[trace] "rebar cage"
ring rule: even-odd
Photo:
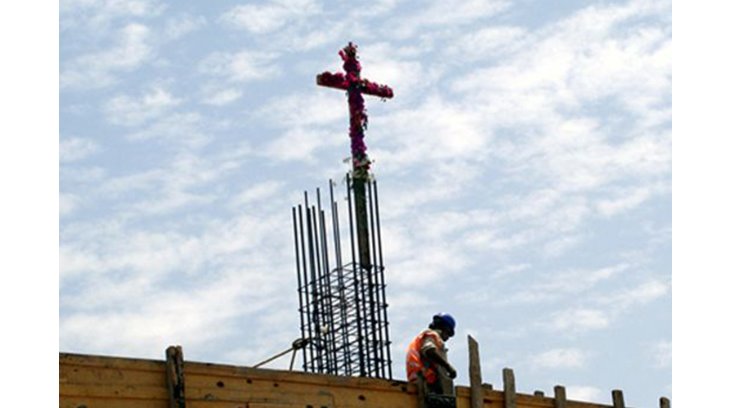
[[[316,203],[310,205],[308,193],[304,192],[304,204],[292,208],[295,253],[296,259],[301,337],[309,340],[303,351],[303,371],[338,375],[357,376],[392,379],[392,375],[389,330],[381,240],[379,212],[376,181],[367,179],[365,187],[367,218],[356,217],[353,208],[353,181],[348,175],[346,179],[347,193],[348,231],[343,235],[340,228],[338,203],[334,198],[334,182],[329,181],[331,216],[329,223],[322,207],[320,189],[316,189]],[[355,230],[368,235],[369,254],[372,258],[362,263]],[[349,243],[351,256],[346,264],[343,260],[347,239]],[[355,225],[357,220],[368,220],[362,225]]]

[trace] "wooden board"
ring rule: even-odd
[[[417,395],[415,385],[406,382],[367,378],[335,376],[184,361],[186,408],[282,408],[287,407],[310,408],[413,408],[417,407]],[[60,353],[59,360],[60,408],[169,408],[165,361]],[[516,408],[555,408],[554,398],[516,393],[515,398]],[[505,408],[505,397],[503,392],[482,387],[483,408]],[[455,391],[458,407],[470,407],[470,388],[458,386]],[[612,408],[605,405],[568,401],[568,408]]]

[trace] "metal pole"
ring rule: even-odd
[[[392,380],[392,369],[391,365],[392,363],[390,347],[389,327],[389,323],[387,311],[388,305],[386,299],[386,287],[384,273],[383,253],[381,243],[381,234],[378,195],[377,182],[373,181],[375,206],[376,227],[377,225],[376,233],[378,248],[380,270],[378,272],[380,276],[381,289],[383,308],[382,308],[384,319],[385,342],[387,357],[388,378]]]
[[[349,331],[349,323],[347,319],[347,314],[348,306],[346,302],[346,295],[345,290],[340,238],[341,240],[339,221],[338,207],[337,203],[334,199],[333,182],[330,178],[329,182],[330,192],[330,202],[332,210],[332,228],[334,236],[335,254],[335,258],[337,273],[337,284],[339,305],[340,321],[340,325],[338,328],[338,334],[342,336],[342,349],[340,354],[344,368],[344,375],[351,375],[351,360],[348,335]]]
[[[372,244],[372,254],[373,266],[368,273],[370,300],[370,311],[372,322],[373,354],[374,354],[376,378],[384,378],[384,367],[382,353],[381,329],[379,315],[380,302],[379,301],[379,291],[377,281],[377,253],[376,242],[373,235]],[[372,184],[369,180],[367,183],[367,195],[370,229],[374,234],[375,230],[372,191]]]
[[[351,184],[349,174],[347,177],[347,188],[349,212],[350,234],[350,239],[353,251],[352,256],[353,262],[354,294],[355,298],[354,300],[356,311],[357,339],[357,346],[359,357],[360,376],[366,376],[365,368],[365,361],[363,345],[362,326],[362,321],[360,313],[359,291],[357,271],[360,269],[358,264],[355,259],[354,248],[354,232],[352,214]]]
[[[307,338],[312,338],[311,321],[311,303],[309,293],[308,273],[306,255],[306,247],[303,222],[303,210],[301,205],[298,205],[299,230],[301,246],[302,266],[302,275],[304,279],[303,283],[305,303],[306,317],[305,321],[306,325]],[[309,353],[311,367],[307,366],[306,357],[304,364],[304,371],[309,371],[309,367],[313,372],[314,364],[314,346],[310,342],[310,348]]]
[[[300,261],[297,224],[296,209],[297,208],[293,207],[292,208],[294,238],[294,243],[296,259],[297,278],[299,306],[300,326],[301,337],[306,338],[304,326],[304,306],[302,294],[302,283]],[[304,364],[306,367],[306,353],[302,352]],[[293,367],[293,359],[292,359],[290,371]]]

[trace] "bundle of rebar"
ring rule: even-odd
[[[316,203],[309,204],[308,193],[304,192],[304,204],[292,207],[298,288],[301,337],[311,340],[303,350],[303,369],[308,372],[392,379],[389,329],[380,228],[379,209],[376,180],[364,180],[367,217],[357,217],[353,205],[353,181],[348,175],[346,179],[347,197],[348,230],[341,231],[338,204],[334,197],[334,182],[329,181],[331,216],[329,223],[322,207],[320,189],[316,189]],[[345,264],[346,241],[349,241],[350,257]],[[364,251],[358,247],[359,242],[366,242],[369,247]],[[355,238],[365,232],[369,239],[362,241]],[[368,220],[365,225],[356,225],[357,220]],[[369,259],[362,260],[363,252]]]

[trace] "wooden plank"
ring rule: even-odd
[[[308,406],[333,408],[334,401],[337,408],[367,408],[371,407],[410,408],[417,406],[416,386],[407,382],[355,377],[342,377],[296,372],[189,362],[184,361],[186,403],[197,408],[237,408],[247,406],[295,406],[299,408]],[[65,408],[91,407],[169,408],[165,363],[146,360],[96,356],[80,356],[68,355],[60,357],[60,407]],[[516,407],[521,408],[554,408],[556,399],[516,393],[512,372],[505,373],[505,392],[489,390],[487,384],[481,384],[482,408]],[[470,407],[472,388],[459,386],[454,389],[458,407]],[[568,408],[611,408],[607,405],[569,401]]]
[[[555,399],[546,397],[542,397],[526,394],[516,393],[516,403],[518,408],[555,408]],[[504,408],[505,393],[498,391],[484,389],[483,399],[484,407],[491,408]],[[470,402],[470,387],[457,386],[456,389],[456,394],[459,399],[459,406],[464,407],[468,407]],[[611,405],[607,405],[587,402],[575,401],[565,401],[569,408],[612,408]]]
[[[356,406],[387,406],[413,408],[416,403],[416,386],[405,383],[394,381],[386,388],[371,388],[352,386],[360,381],[358,378],[348,377],[339,378],[339,381],[323,382],[318,385],[300,381],[289,381],[284,377],[277,379],[268,377],[264,379],[245,377],[198,375],[187,364],[186,369],[186,390],[188,403],[201,400],[212,401],[234,400],[247,402],[265,399],[270,401],[274,396],[279,403],[282,398],[289,401],[312,402],[312,396],[320,396],[329,395],[337,400],[337,406],[350,403]]]
[[[470,408],[483,408],[482,376],[481,375],[480,359],[478,343],[472,336],[468,335],[469,363],[469,380],[471,392],[470,399]]]
[[[59,408],[80,408],[84,407],[89,408],[101,407],[106,408],[167,408],[169,403],[165,400],[141,400],[119,399],[96,398],[82,397],[66,397],[59,400]]]
[[[193,388],[188,384],[186,389],[187,395],[187,400],[190,405],[197,401],[234,401],[242,403],[259,401],[294,402],[298,401],[303,405],[325,405],[329,402],[336,400],[338,406],[348,404],[360,406],[388,406],[413,408],[416,404],[416,395],[404,393],[398,395],[396,394],[373,392],[365,389],[355,390],[345,390],[327,387],[295,386],[288,386],[281,384],[275,388],[263,388],[259,385],[251,388],[250,392],[244,392],[223,388],[212,389],[208,388]]]
[[[517,408],[516,401],[516,390],[514,374],[513,370],[509,368],[504,368],[502,372],[503,376],[504,396],[505,396],[504,403],[504,408]]]
[[[670,401],[669,399],[665,397],[661,397],[659,401],[660,407],[661,408],[670,408]]]
[[[612,391],[612,395],[613,407],[616,408],[625,408],[625,404],[623,394],[621,390],[614,390]]]
[[[363,399],[358,399],[357,396],[350,398],[339,398],[342,397],[334,392],[326,390],[316,390],[317,392],[313,392],[314,390],[303,390],[303,392],[272,392],[244,395],[233,392],[221,390],[208,390],[188,389],[187,402],[190,406],[198,407],[203,403],[229,403],[241,405],[252,403],[262,403],[295,404],[299,406],[305,406],[309,405],[318,407],[323,406],[333,406],[336,394],[338,406],[353,405],[361,405],[366,402],[373,406],[378,403],[374,401],[373,396],[365,392],[361,394]],[[412,401],[408,400],[405,406],[412,407]],[[393,406],[403,406],[402,402]]]
[[[163,371],[134,370],[129,368],[122,369],[101,367],[95,366],[61,365],[59,368],[59,384],[109,384],[132,385],[153,385],[162,387],[166,387],[166,379]]]
[[[188,403],[192,404],[194,400],[196,407],[199,400],[224,400],[228,399],[249,402],[269,398],[273,396],[283,396],[289,401],[312,401],[312,395],[319,395],[330,394],[337,400],[337,406],[342,406],[346,403],[351,403],[355,406],[366,407],[392,407],[415,408],[417,399],[414,384],[411,388],[407,383],[395,382],[388,389],[369,389],[365,387],[355,387],[345,381],[333,383],[311,384],[303,382],[293,381],[249,378],[217,377],[196,375],[186,370],[186,390]],[[358,378],[342,378],[352,383],[358,383]]]
[[[557,408],[565,408],[567,407],[566,396],[566,390],[564,386],[558,385],[554,387],[555,403],[554,407]]]
[[[166,388],[162,387],[138,385],[129,385],[117,384],[113,385],[101,384],[62,384],[59,388],[59,395],[62,397],[80,397],[103,398],[136,399],[154,399],[167,400],[167,392]]]
[[[338,406],[413,408],[415,404],[415,395],[404,394],[396,398],[388,394],[374,393],[364,389],[358,392],[342,393],[335,389],[319,388],[302,386],[297,389],[275,391],[257,388],[250,393],[241,393],[233,390],[200,388],[186,387],[186,404],[197,407],[202,403],[218,403],[243,404],[253,402],[295,403],[299,406],[333,406],[335,399]],[[70,385],[65,387],[60,397],[60,401],[80,401],[75,407],[86,404],[89,408],[96,406],[106,406],[106,403],[99,404],[98,401],[109,401],[128,402],[132,407],[141,404],[169,408],[169,401],[167,390],[162,387],[130,387],[97,385],[93,387]],[[97,401],[96,404],[82,402],[84,401]]]
[[[246,367],[200,363],[185,361],[185,367],[186,377],[189,382],[191,375],[227,378],[242,378],[254,380],[261,380],[283,382],[290,382],[302,384],[321,385],[359,389],[364,388],[374,390],[391,391],[403,387],[411,387],[415,394],[415,386],[404,381],[357,377],[349,377],[320,374],[264,369],[255,369]]]
[[[160,371],[164,371],[165,365],[163,361],[157,360],[141,359],[135,358],[89,355],[66,353],[59,353],[59,364],[69,366],[91,366],[122,369],[129,368],[136,370]]]

